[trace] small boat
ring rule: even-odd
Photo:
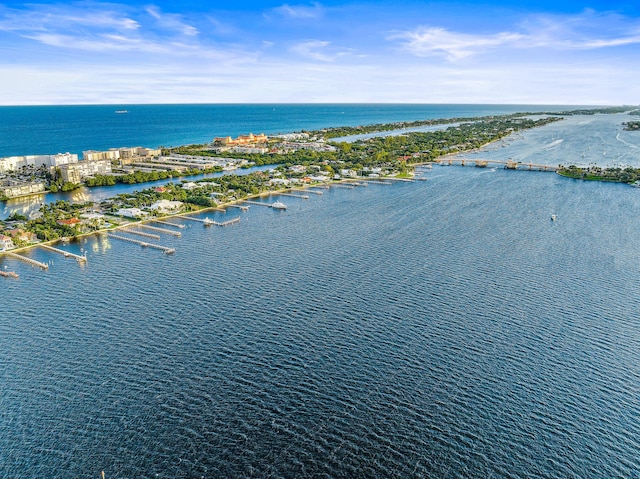
[[[551,216],[551,220],[554,221],[556,221],[557,217],[557,215],[556,214],[552,214]]]
[[[279,201],[276,201],[271,205],[273,209],[285,210],[287,208],[286,204],[283,203]]]
[[[115,113],[118,114],[125,114],[130,112],[127,110],[115,110]]]
[[[209,226],[215,224],[215,222],[209,218],[208,217],[203,220],[204,225]]]

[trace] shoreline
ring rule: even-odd
[[[114,231],[128,227],[137,224],[143,224],[157,220],[161,220],[179,217],[194,214],[224,209],[226,214],[226,209],[243,201],[271,195],[276,195],[294,190],[294,188],[284,188],[281,189],[249,195],[244,198],[226,202],[216,206],[202,207],[201,209],[190,211],[181,211],[174,214],[168,214],[156,217],[142,219],[138,221],[129,221],[125,224],[119,224],[115,226],[107,228],[103,228],[93,231],[73,236],[71,241],[76,242],[82,238],[106,233],[110,231]],[[26,251],[42,246],[52,246],[64,241],[60,238],[52,240],[44,241],[0,252],[0,260],[4,257],[5,253],[18,253]],[[330,182],[310,185],[303,185],[295,189],[302,190],[323,185],[331,186]],[[340,183],[354,181],[351,179],[343,179],[336,181],[334,179],[333,183]]]

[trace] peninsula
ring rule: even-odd
[[[164,179],[176,179],[162,186],[115,196],[98,203],[90,202],[75,204],[60,200],[44,206],[29,216],[14,214],[0,223],[0,251],[6,251],[110,229],[132,222],[232,205],[238,201],[295,189],[348,181],[410,178],[416,165],[435,162],[445,156],[478,149],[520,130],[542,126],[563,119],[558,115],[535,115],[522,113],[501,116],[476,118],[469,122],[458,119],[351,127],[329,128],[317,131],[304,131],[271,137],[250,134],[236,138],[220,137],[208,144],[188,145],[168,150],[155,151],[146,149],[113,149],[106,152],[85,151],[85,159],[78,164],[96,161],[108,166],[107,171],[80,178],[81,183],[62,181],[61,176],[62,167],[27,167],[4,171],[4,178],[17,180],[29,174],[49,184],[49,190],[68,190],[83,184],[87,187],[142,182]],[[420,124],[440,124],[444,127],[435,131],[405,133],[402,129],[396,135],[363,139],[351,143],[330,141],[349,133],[392,130]],[[272,164],[272,169],[241,175],[231,173],[213,178],[200,178],[193,181],[179,178],[197,174],[226,171]],[[585,172],[575,167],[561,167],[558,173],[575,178],[585,176]],[[640,171],[622,171],[615,181],[635,182]],[[603,111],[599,108],[593,112],[618,112],[619,108]],[[601,176],[585,179],[609,179],[600,171]]]

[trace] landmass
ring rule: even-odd
[[[27,176],[32,180],[47,182],[49,191],[73,189],[83,183],[87,187],[140,183],[162,179],[176,179],[161,187],[149,188],[133,193],[117,195],[99,203],[92,202],[75,204],[60,200],[41,207],[39,211],[28,217],[16,213],[0,223],[0,251],[8,251],[110,229],[134,222],[211,208],[219,208],[262,195],[347,180],[397,178],[412,177],[414,166],[437,161],[446,155],[475,150],[520,130],[537,127],[563,119],[558,115],[515,114],[468,119],[429,120],[418,122],[397,122],[381,125],[329,128],[316,131],[304,131],[270,137],[259,135],[217,138],[209,144],[191,145],[157,151],[139,148],[154,155],[137,155],[134,151],[85,152],[85,160],[78,163],[100,162],[110,173],[93,173],[76,181],[65,181],[62,172],[66,165],[51,168],[37,167],[5,172],[4,177],[16,180]],[[640,178],[640,169],[602,169],[595,167],[586,169],[570,166],[558,169],[561,175],[573,178],[634,183]],[[454,122],[453,126],[436,131],[403,133],[392,136],[368,138],[350,143],[330,141],[345,135],[376,131],[387,131],[423,125],[445,124]],[[272,164],[272,169],[243,175],[231,174],[188,181],[187,176]],[[617,108],[589,110],[595,113],[618,113]],[[562,114],[585,114],[585,109]],[[66,164],[67,173],[72,169],[74,162]]]

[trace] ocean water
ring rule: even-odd
[[[83,151],[125,146],[165,147],[209,142],[217,136],[246,134],[250,132],[272,134],[337,126],[351,126],[400,121],[408,121],[439,118],[467,117],[528,111],[562,110],[577,107],[529,105],[424,105],[362,104],[252,104],[230,105],[191,104],[187,105],[130,105],[38,106],[0,107],[0,157],[36,154],[54,154],[60,152],[69,152],[81,155]],[[127,114],[117,114],[115,110],[127,110]]]
[[[20,273],[19,280],[0,277],[0,477],[85,477],[132,478],[270,477],[635,478],[640,477],[640,299],[639,195],[637,189],[622,185],[569,180],[550,173],[483,168],[435,166],[422,172],[428,181],[325,190],[306,199],[282,197],[289,209],[281,212],[255,205],[249,211],[201,214],[220,221],[240,216],[239,224],[221,229],[173,218],[186,226],[180,239],[164,234],[158,243],[177,248],[174,256],[99,235],[60,247],[87,256],[87,265],[38,248],[25,254],[51,265],[46,272],[9,258],[0,259],[0,268]],[[525,137],[495,151],[530,152],[537,147]],[[601,136],[610,144],[635,143],[612,128]],[[535,134],[556,139],[548,126]]]

